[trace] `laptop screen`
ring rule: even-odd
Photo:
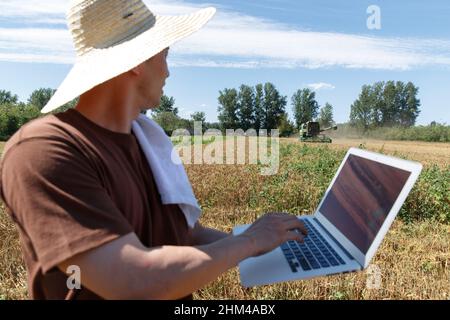
[[[322,214],[361,251],[365,254],[368,250],[410,175],[410,172],[371,160],[350,154],[330,190],[319,209]]]

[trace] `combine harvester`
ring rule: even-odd
[[[322,134],[322,132],[330,130],[337,130],[337,126],[332,126],[324,129],[320,129],[320,125],[319,122],[314,122],[310,121],[308,122],[303,124],[302,123],[299,137],[300,141],[305,142],[311,142],[328,143],[332,143],[332,139],[326,135]]]

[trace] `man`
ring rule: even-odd
[[[208,8],[189,16],[177,17],[155,17],[140,0],[106,0],[86,1],[78,0],[73,2],[68,18],[78,56],[76,64],[43,111],[47,112],[80,95],[77,107],[66,112],[37,119],[21,128],[6,144],[0,169],[0,193],[8,211],[18,226],[28,274],[28,284],[31,297],[37,299],[60,299],[67,298],[90,299],[169,299],[190,298],[191,293],[213,280],[243,259],[264,253],[291,239],[301,241],[303,236],[294,229],[307,233],[297,218],[284,214],[268,214],[259,219],[243,235],[235,236],[204,227],[197,222],[193,228],[189,227],[179,205],[162,203],[153,176],[140,146],[131,130],[132,123],[142,110],[158,106],[165,81],[169,74],[166,60],[170,44],[194,32],[211,18],[215,10]],[[81,273],[81,290],[68,289],[67,282],[69,266],[77,266]]]

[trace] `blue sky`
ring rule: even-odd
[[[199,8],[212,5],[218,8],[218,14],[203,30],[171,47],[169,61],[171,75],[167,82],[165,93],[174,97],[182,116],[187,117],[193,111],[205,111],[208,121],[217,121],[217,99],[219,90],[246,84],[252,85],[269,81],[274,83],[283,95],[290,97],[297,89],[308,87],[315,88],[319,104],[332,103],[337,123],[347,121],[351,104],[357,97],[362,85],[385,80],[413,81],[420,88],[419,97],[422,103],[418,124],[427,124],[434,120],[450,124],[450,20],[450,1],[442,0],[421,1],[415,0],[327,0],[251,0],[170,1],[153,0],[144,2],[157,14],[180,14],[193,12]],[[69,0],[0,0],[0,88],[12,91],[25,101],[33,90],[42,87],[56,88],[64,78],[74,61],[74,52],[65,22],[65,12],[69,4]],[[370,15],[367,10],[372,4],[380,8],[381,29],[369,30],[366,22]],[[286,110],[292,115],[290,102]]]

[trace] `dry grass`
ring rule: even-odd
[[[343,139],[335,138],[330,146],[332,148],[338,150],[346,150],[351,147],[358,147],[362,145],[367,149],[372,151],[379,152],[396,156],[404,156],[412,160],[421,162],[422,164],[427,165],[437,164],[442,167],[450,164],[450,143],[429,142],[413,141],[393,141],[364,139]],[[301,143],[296,139],[290,138],[285,140],[294,143]]]
[[[237,268],[231,270],[209,285],[195,294],[197,299],[450,299],[450,228],[448,224],[435,222],[429,219],[407,224],[397,218],[372,262],[380,268],[383,277],[380,289],[370,289],[366,287],[367,273],[364,272],[278,284],[249,289],[240,287]],[[282,141],[282,156],[278,175],[265,177],[260,175],[257,165],[188,165],[187,170],[196,195],[204,210],[201,223],[229,232],[234,225],[251,222],[265,211],[286,211],[296,214],[304,214],[313,211],[318,203],[334,169],[339,163],[335,157],[322,157],[319,148],[317,153],[308,153],[299,161],[292,150],[297,144],[294,140]],[[16,229],[1,207],[0,210],[0,299],[26,299],[26,275],[20,255],[20,249]],[[437,144],[393,142],[366,142],[366,148],[396,155],[400,153],[411,159],[418,160],[429,164],[438,163],[442,168],[446,168],[450,153],[449,144]],[[363,141],[339,141],[331,147],[330,152],[342,153],[350,146],[358,146]],[[314,164],[314,173],[308,172],[306,164]]]
[[[24,265],[20,249],[20,243],[17,230],[11,220],[6,214],[3,204],[2,202],[0,205],[0,300],[5,299],[23,299],[27,297],[26,271]]]

